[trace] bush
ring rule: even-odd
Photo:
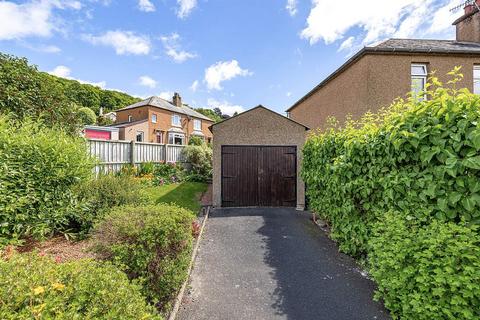
[[[371,274],[378,284],[377,298],[382,298],[394,318],[426,320],[435,319],[480,319],[480,239],[477,228],[473,228],[449,222],[434,221],[426,226],[420,226],[410,217],[391,213],[384,216],[383,220],[375,224],[370,244],[371,248],[369,258],[371,267]]]
[[[174,205],[143,206],[133,206],[122,207],[112,210],[96,228],[93,237],[94,249],[102,258],[110,260],[124,270],[131,279],[139,279],[144,286],[144,293],[160,310],[164,311],[169,307],[169,303],[175,295],[186,278],[190,257],[192,238],[192,223],[194,216],[192,212]]]
[[[115,207],[131,204],[135,204],[139,205],[145,201],[143,196],[141,184],[137,180],[130,176],[125,175],[121,176],[107,175],[101,175],[97,178],[81,184],[77,187],[75,191],[79,199],[83,205],[83,211],[76,217],[76,229],[85,233],[89,232],[95,221],[102,217],[110,210]]]
[[[472,94],[465,90],[444,89],[437,80],[431,79],[437,86],[437,90],[429,92],[430,99],[425,101],[399,100],[388,109],[375,114],[367,114],[358,122],[349,121],[343,129],[332,129],[309,138],[304,148],[302,176],[307,185],[307,191],[311,208],[332,223],[332,237],[339,242],[343,251],[357,255],[365,253],[371,223],[380,218],[376,212],[396,211],[411,215],[420,221],[427,223],[433,219],[458,223],[463,220],[480,224],[480,115],[478,111],[480,96]]]
[[[175,163],[162,163],[160,164],[156,164],[154,168],[154,176],[153,183],[156,185],[161,185],[179,182],[183,181],[183,168]]]
[[[189,167],[187,171],[187,175],[193,175],[197,178],[192,180],[202,182],[209,180],[212,176],[212,150],[207,144],[203,143],[200,145],[189,145],[184,148],[183,153],[184,158]]]
[[[7,260],[0,259],[0,319],[160,319],[152,308],[147,305],[140,292],[140,286],[130,282],[125,274],[108,263],[98,263],[91,260],[83,260],[61,264],[56,263],[48,257],[41,257],[36,254],[14,254]]]
[[[96,119],[97,119],[96,115],[94,111],[87,107],[82,107],[77,110],[77,114],[82,124],[87,125],[92,125],[96,123]]]
[[[154,174],[155,168],[155,164],[152,162],[148,162],[144,163],[140,163],[139,167],[138,168],[137,175],[141,177],[150,176],[151,176]]]
[[[191,136],[189,139],[188,145],[200,146],[205,143],[203,138],[196,136]]]
[[[17,238],[27,236],[43,237],[57,231],[67,230],[73,216],[77,214],[78,207],[73,189],[75,185],[91,177],[94,165],[94,161],[87,155],[85,143],[82,139],[70,136],[62,130],[46,128],[41,124],[26,120],[21,123],[15,122],[4,116],[0,116],[0,238]]]

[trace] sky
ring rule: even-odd
[[[462,10],[451,12],[451,8],[459,4],[462,0],[368,0],[358,1],[308,0],[52,0],[0,1],[0,52],[27,58],[41,70],[63,77],[93,84],[103,88],[119,90],[138,97],[160,96],[169,100],[175,91],[181,94],[183,102],[195,107],[212,108],[219,107],[226,114],[247,110],[260,104],[282,113],[361,48],[389,38],[410,38],[453,39],[455,30],[451,23],[462,14]]]

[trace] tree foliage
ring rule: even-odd
[[[93,110],[87,107],[82,107],[77,110],[77,114],[79,117],[82,124],[87,125],[92,125],[96,123],[97,118]]]
[[[205,108],[197,108],[194,110],[206,116],[216,123],[221,121],[223,120],[222,116],[215,112],[214,110]]]

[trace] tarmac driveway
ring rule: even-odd
[[[361,275],[352,259],[338,252],[336,245],[316,226],[311,222],[309,214],[285,208],[214,209],[207,222],[192,275],[190,292],[185,295],[177,319],[381,319],[390,319],[382,304],[372,301],[374,286],[372,282]]]

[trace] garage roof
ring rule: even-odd
[[[259,105],[255,107],[244,112],[238,114],[222,121],[218,122],[214,124],[209,127],[210,131],[212,131],[212,128],[217,125],[222,124],[231,120],[246,113],[248,113],[260,108],[268,111],[277,116],[281,117],[294,123],[305,128],[305,130],[309,130],[310,128],[296,121],[284,116],[280,114],[261,105]]]

